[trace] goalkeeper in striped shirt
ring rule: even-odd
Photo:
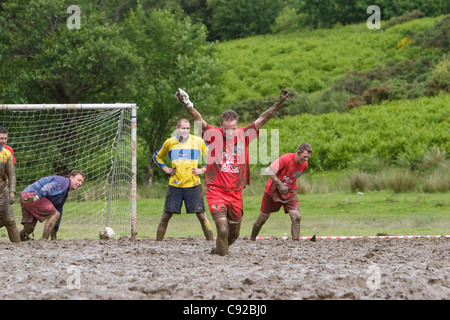
[[[156,241],[162,241],[166,232],[169,221],[174,214],[180,214],[183,200],[186,208],[186,214],[195,213],[202,227],[203,232],[207,240],[213,240],[212,228],[206,216],[201,183],[199,175],[204,173],[206,169],[206,164],[203,168],[198,168],[199,159],[208,153],[208,148],[205,142],[199,137],[190,134],[190,124],[189,120],[183,118],[178,121],[177,128],[177,135],[166,140],[153,156],[154,161],[166,174],[170,175],[163,215],[157,229]],[[163,159],[167,155],[171,161],[171,168],[164,164]]]

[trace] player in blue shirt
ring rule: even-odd
[[[68,178],[60,176],[51,176],[43,178],[30,185],[22,192],[20,202],[22,209],[22,223],[24,227],[20,232],[21,241],[25,241],[29,239],[28,235],[34,231],[37,221],[42,222],[47,220],[43,232],[42,239],[47,240],[54,229],[56,224],[58,229],[63,210],[63,206],[68,196],[69,190],[77,190],[82,184],[84,180],[84,174],[80,171],[73,170]],[[56,239],[56,228],[54,240]]]

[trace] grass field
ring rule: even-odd
[[[317,232],[321,236],[373,236],[380,232],[392,235],[450,235],[450,201],[447,193],[422,193],[416,192],[396,194],[390,191],[378,191],[376,192],[366,192],[362,195],[345,192],[336,192],[320,194],[303,194],[299,195],[302,216],[301,225],[301,236],[311,236]],[[138,238],[155,237],[157,226],[161,217],[165,199],[139,199],[137,203],[137,216]],[[195,215],[188,215],[184,213],[174,216],[170,222],[166,235],[168,237],[203,237],[202,231]],[[65,239],[74,239],[97,238],[100,226],[88,224],[74,224],[63,220],[58,236]],[[281,211],[272,214],[258,236],[290,236],[290,217]],[[244,195],[244,216],[241,229],[241,236],[249,236],[254,222],[258,215],[261,199],[261,195]],[[35,232],[35,238],[39,238],[42,233],[43,223],[38,223]],[[21,216],[19,209],[15,207],[15,214],[18,227],[21,228],[20,221]],[[1,241],[7,241],[6,230],[4,227],[0,229]],[[213,225],[211,217],[207,210],[207,215]],[[125,229],[127,230],[129,223],[125,221]]]
[[[412,193],[396,194],[386,191],[381,192],[371,192],[361,195],[345,193],[315,194],[299,195],[302,215],[301,236],[311,236],[317,232],[322,236],[353,235],[372,236],[378,233],[386,233],[390,235],[435,235],[450,234],[450,216],[449,212],[450,202],[446,193],[423,194],[419,193]],[[164,199],[147,199],[138,201],[139,236],[155,236],[156,230],[164,203]],[[166,236],[171,237],[199,237],[203,236],[196,217],[191,215],[182,214],[171,219]],[[260,232],[260,236],[290,236],[290,218],[281,210],[272,215]],[[244,217],[241,229],[241,236],[249,236],[254,222],[259,214],[261,196],[244,196]]]

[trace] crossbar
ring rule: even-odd
[[[136,104],[123,103],[107,104],[104,103],[100,104],[0,104],[0,110],[76,110],[91,109],[89,110],[96,109],[129,109],[136,108]]]

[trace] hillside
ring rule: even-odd
[[[280,138],[279,153],[294,152],[301,141],[311,142],[314,151],[309,168],[320,171],[349,169],[375,172],[387,167],[397,167],[415,170],[421,167],[425,155],[441,150],[446,158],[450,149],[449,117],[450,113],[450,67],[448,39],[450,27],[450,15],[433,18],[423,18],[395,24],[383,22],[380,30],[370,30],[363,24],[339,26],[330,29],[300,30],[294,33],[258,36],[219,43],[216,57],[227,67],[221,83],[222,107],[237,110],[241,123],[255,120],[259,114],[272,105],[279,93],[279,88],[284,84],[292,94],[285,107],[263,129],[278,129]]]
[[[280,145],[279,152],[282,154],[295,151],[299,144],[305,140],[313,146],[313,155],[310,159],[311,168],[321,170],[354,168],[359,170],[374,171],[391,166],[415,169],[419,167],[426,153],[432,152],[438,148],[447,153],[450,149],[450,94],[442,93],[435,97],[426,97],[413,100],[401,100],[393,102],[384,102],[379,105],[364,106],[345,113],[334,113],[318,115],[306,114],[278,119],[273,119],[263,127],[269,131],[279,129]]]
[[[331,29],[299,30],[293,33],[258,36],[237,40],[227,41],[219,44],[216,56],[226,69],[220,85],[223,106],[234,105],[246,100],[274,96],[278,94],[278,89],[283,85],[287,85],[288,89],[294,92],[302,92],[313,93],[331,86],[339,77],[352,70],[364,71],[379,66],[385,66],[388,61],[400,61],[410,58],[416,58],[422,56],[441,56],[440,50],[430,49],[425,50],[418,46],[414,46],[407,36],[433,27],[443,16],[435,18],[423,18],[388,27],[383,22],[380,30],[368,29],[365,24],[338,26]]]

